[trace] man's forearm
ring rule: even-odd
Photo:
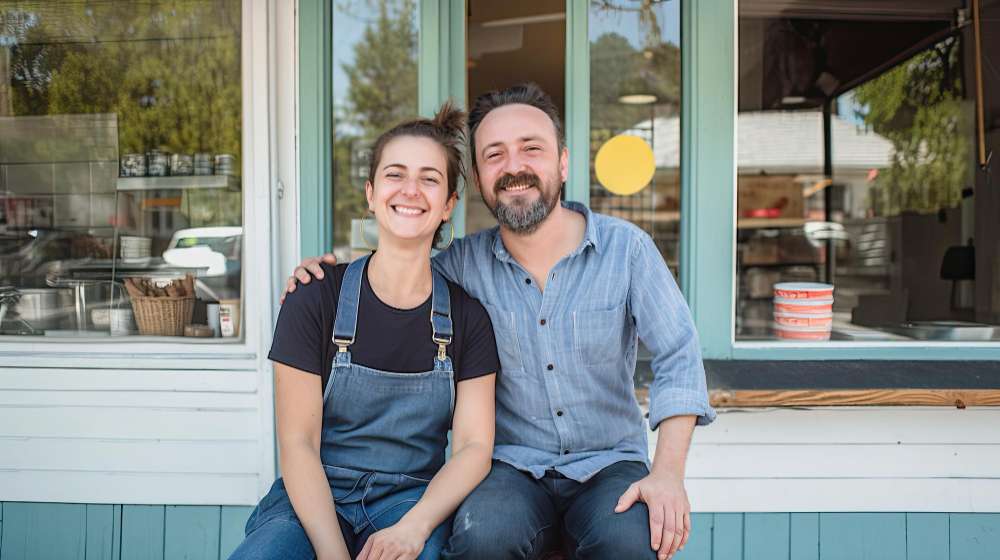
[[[684,415],[669,418],[660,422],[657,428],[657,443],[651,471],[655,475],[671,475],[683,480],[685,474],[685,465],[689,447],[697,417],[693,415]]]

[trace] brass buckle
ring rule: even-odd
[[[334,338],[333,341],[337,345],[338,349],[338,353],[348,353],[348,347],[354,343],[354,338],[347,340]]]
[[[437,356],[440,361],[444,361],[446,358],[446,350],[447,344],[449,344],[451,340],[440,338],[436,336],[432,336],[432,340],[438,344],[438,356]]]

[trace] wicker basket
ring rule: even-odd
[[[182,297],[138,297],[132,296],[131,303],[141,335],[184,336],[184,326],[191,323],[195,300],[194,296]]]

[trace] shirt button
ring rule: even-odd
[[[542,319],[541,318],[540,323],[542,326],[546,325],[546,319]]]
[[[531,279],[529,278],[525,278],[525,283],[529,285],[531,284]]]
[[[564,412],[562,410],[558,410],[557,412],[556,410],[556,415],[560,417],[563,416]]]
[[[552,371],[554,369],[554,365],[552,364],[548,364],[546,367],[547,370]]]

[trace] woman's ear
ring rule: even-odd
[[[373,207],[374,187],[371,181],[366,181],[365,188],[366,198],[368,206],[368,212],[374,213]]]
[[[446,202],[443,218],[444,221],[448,221],[451,217],[451,215],[454,210],[458,200],[458,196],[457,192],[451,194]]]

